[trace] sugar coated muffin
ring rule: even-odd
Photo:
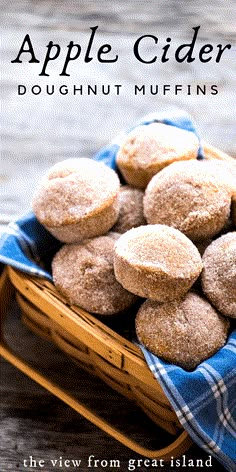
[[[136,317],[136,333],[139,340],[144,346],[154,354],[171,363],[176,364],[187,370],[192,370],[204,360],[210,357],[225,344],[227,337],[229,326],[229,321],[217,313],[207,300],[193,292],[189,292],[183,299],[161,304],[155,301],[147,300],[141,305]]]
[[[136,301],[137,297],[123,288],[116,280],[113,267],[114,245],[120,235],[111,232],[106,235],[94,238],[80,243],[65,245],[61,248],[55,256],[52,263],[52,270],[53,280],[56,287],[71,303],[77,305],[90,312],[102,315],[110,315],[121,312],[129,307]]]
[[[232,220],[234,225],[236,226],[236,196],[232,198]]]
[[[161,302],[167,301],[182,297],[190,288],[198,277],[202,269],[202,264],[201,257],[197,249],[194,245],[186,236],[176,229],[163,225],[148,225],[135,228],[130,230],[121,236],[116,243],[115,247],[114,268],[116,277],[123,287],[135,294],[145,298],[149,298]]]
[[[38,220],[58,239],[63,242],[69,243],[78,242],[88,238],[104,234],[111,229],[118,217],[119,213],[119,197],[120,183],[117,174],[111,169],[102,163],[86,158],[79,158],[77,159],[69,159],[58,163],[50,169],[40,183],[38,188],[34,194],[32,204],[33,210]]]
[[[152,178],[146,189],[144,199],[144,214],[149,224],[165,224],[177,228],[187,236],[194,241],[209,239],[218,233],[225,225],[230,215],[231,195],[226,185],[222,183],[218,177],[213,175],[202,162],[196,161],[190,161],[186,162],[177,162],[172,164],[164,169]]]
[[[210,172],[215,176],[221,180],[222,184],[224,184],[231,194],[231,195],[236,197],[236,161],[223,161],[215,159],[211,160],[205,160],[201,162],[203,165],[207,170],[207,172]]]
[[[126,137],[119,150],[116,158],[118,167],[127,183],[135,187],[141,188],[145,188],[152,177],[163,168],[173,162],[179,160],[183,160],[196,159],[198,151],[199,143],[197,138],[194,133],[172,126],[160,123],[151,123],[151,124],[137,127]]]
[[[207,248],[203,256],[202,287],[205,294],[211,302],[223,315],[236,318],[236,231],[234,231],[226,234],[213,241]]]
[[[136,227],[147,224],[143,214],[143,199],[144,193],[142,190],[134,188],[128,185],[121,186],[119,198],[120,202],[120,207],[119,216],[117,221],[112,229],[114,231],[122,234],[134,227]]]

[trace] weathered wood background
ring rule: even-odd
[[[235,115],[233,99],[235,74],[232,50],[227,54],[220,64],[201,64],[196,61],[191,64],[178,64],[172,60],[164,65],[157,64],[148,66],[133,61],[130,52],[134,39],[144,34],[155,34],[163,42],[167,36],[172,36],[172,45],[178,45],[191,38],[193,26],[201,25],[199,45],[209,42],[213,44],[233,42],[234,28],[234,0],[208,2],[200,1],[151,0],[147,2],[126,0],[115,2],[111,0],[71,1],[62,0],[18,1],[1,0],[2,50],[3,75],[2,80],[2,120],[0,224],[3,231],[8,222],[29,210],[32,193],[40,176],[54,162],[73,156],[91,156],[103,145],[110,141],[119,130],[128,126],[146,113],[170,108],[183,108],[191,114],[202,137],[232,155],[236,155],[234,145]],[[99,459],[120,459],[122,472],[127,470],[127,460],[138,456],[111,439],[29,380],[6,362],[1,362],[0,472],[23,470],[23,461],[30,455],[48,462],[61,456],[71,459],[81,458],[84,465],[90,453]],[[95,97],[66,95],[17,95],[17,84],[46,84],[45,79],[38,77],[39,68],[31,64],[13,65],[10,61],[16,57],[20,45],[26,33],[30,34],[37,54],[41,59],[48,41],[52,40],[66,46],[71,39],[85,46],[90,26],[99,25],[96,44],[110,41],[120,58],[118,63],[106,67],[94,61],[88,65],[78,61],[77,72],[73,64],[73,76],[67,80],[68,86],[75,84],[123,84],[123,92],[120,96],[99,94]],[[146,429],[150,438],[148,442],[154,444],[156,436],[159,446],[170,439],[152,425],[136,407],[71,365],[61,353],[31,335],[18,321],[18,309],[14,306],[8,324],[8,331],[11,341],[23,354],[42,366],[52,375],[61,378],[71,391],[78,392],[82,399],[90,402],[103,414],[109,414],[117,426],[123,427],[136,437],[141,437]],[[130,93],[130,87],[134,84],[161,84],[205,85],[218,84],[219,95],[196,96],[194,91],[190,97],[185,93],[152,96],[148,95],[135,97]],[[58,77],[59,67],[55,62],[50,67],[51,76],[48,82],[57,86],[66,82]],[[188,453],[188,457],[206,458],[203,452],[195,447]],[[56,470],[47,465],[46,471]],[[105,470],[99,466],[96,471]],[[85,465],[80,470],[87,470]],[[141,466],[140,471],[147,470]]]

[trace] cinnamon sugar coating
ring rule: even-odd
[[[197,137],[191,132],[172,126],[160,123],[151,123],[151,124],[135,128],[126,138],[120,148],[116,159],[118,167],[127,183],[135,187],[141,188],[145,188],[152,177],[163,168],[173,162],[179,160],[183,160],[196,159],[199,145]]]
[[[141,306],[136,317],[136,333],[139,340],[146,348],[156,355],[170,363],[176,364],[187,370],[192,370],[204,360],[210,357],[225,344],[227,337],[229,326],[229,321],[218,314],[208,301],[193,292],[189,292],[183,299],[161,304],[151,300],[146,300]]]
[[[215,159],[211,160],[208,160],[200,162],[204,165],[203,166],[207,169],[207,172],[210,172],[221,181],[221,183],[225,185],[231,195],[236,197],[236,161],[222,161]]]
[[[131,187],[128,185],[126,185],[121,187],[119,196],[120,206],[119,216],[117,221],[111,230],[122,234],[134,227],[136,227],[147,224],[143,214],[143,199],[144,193],[142,190]]]
[[[214,176],[212,171],[207,168],[202,162],[196,161],[190,161],[188,162],[176,162],[167,167],[153,177],[146,189],[144,199],[144,214],[149,224],[153,224],[157,223],[172,226],[178,229],[191,239],[195,241],[211,238],[219,232],[225,225],[230,215],[231,193],[225,184],[221,182],[219,176]]]
[[[234,226],[236,226],[236,196],[232,198],[232,219]]]
[[[236,231],[233,231],[226,234],[215,240],[209,245],[204,253],[203,258],[202,287],[205,294],[210,301],[223,315],[236,318]]]
[[[40,183],[38,188],[34,194],[32,204],[33,210],[38,220],[57,238],[63,242],[78,242],[84,239],[104,234],[111,229],[118,217],[119,211],[119,198],[120,183],[117,175],[113,170],[101,163],[85,158],[80,158],[76,159],[69,159],[58,163],[50,169]]]
[[[129,291],[144,298],[148,298],[162,302],[171,300],[182,297],[190,288],[198,277],[202,269],[202,264],[201,257],[197,249],[194,245],[186,236],[176,229],[163,225],[147,225],[132,229],[120,236],[115,246],[114,269],[117,280]]]
[[[137,297],[123,288],[116,280],[113,267],[114,247],[115,241],[121,236],[116,233],[111,232],[106,235],[87,240],[79,244],[64,245],[55,256],[52,263],[52,270],[53,280],[56,287],[69,301],[72,304],[78,305],[89,312],[102,315],[110,315],[121,312],[131,306],[137,299]]]

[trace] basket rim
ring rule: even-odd
[[[127,348],[137,354],[140,358],[144,357],[138,347],[130,341],[119,334],[93,315],[82,308],[76,305],[70,304],[67,299],[57,291],[53,283],[45,279],[37,277],[32,275],[26,274],[12,267],[8,266],[9,276],[12,283],[21,293],[22,291],[22,282],[28,284],[32,284],[40,290],[46,292],[50,296],[52,295],[55,299],[70,308],[71,311],[77,315],[87,318],[91,324],[91,326],[96,325],[101,331],[106,333],[116,340],[121,342]],[[48,316],[50,317],[50,313]]]
[[[92,315],[77,307],[69,305],[61,295],[57,293],[53,284],[49,282],[21,272],[9,266],[7,268],[9,277],[12,284],[20,293],[41,310],[55,323],[70,334],[75,336],[91,349],[114,366],[123,370],[148,385],[157,387],[161,389],[160,385],[154,377],[152,373],[148,368],[143,354],[140,348],[114,331]]]

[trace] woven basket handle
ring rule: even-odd
[[[71,395],[56,384],[52,382],[45,376],[36,370],[17,355],[13,351],[7,344],[4,338],[4,334],[3,330],[4,320],[8,313],[9,304],[12,299],[14,293],[14,289],[10,281],[7,272],[5,268],[0,280],[0,331],[1,335],[0,342],[0,355],[29,377],[65,403],[85,418],[115,439],[127,447],[144,456],[150,458],[169,460],[173,457],[180,456],[191,446],[192,442],[185,430],[168,446],[158,450],[154,450],[143,447],[118,430],[102,418],[93,412]]]
[[[204,152],[205,158],[208,160],[213,160],[215,159],[221,161],[228,162],[232,164],[236,165],[236,161],[235,158],[232,157],[226,153],[211,145],[210,144],[203,141],[202,144]]]

